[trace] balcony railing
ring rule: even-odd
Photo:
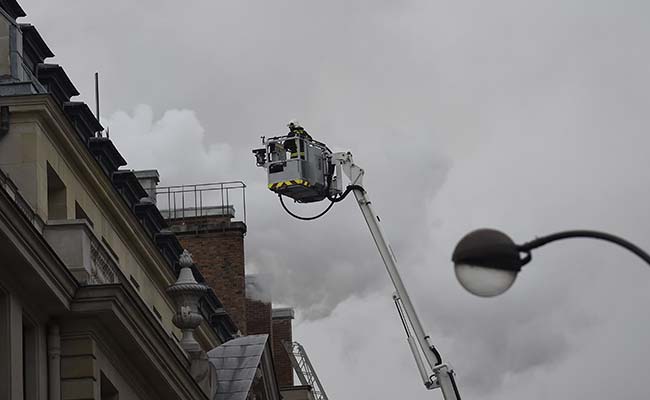
[[[89,224],[84,220],[55,220],[47,222],[43,234],[45,239],[81,284],[92,285],[118,283],[119,270],[117,261],[110,253],[106,246],[98,240]]]
[[[15,184],[4,172],[0,169],[0,188],[6,192],[23,214],[41,234],[81,284],[105,284],[118,282],[118,266],[116,260],[94,234],[89,224],[84,220],[50,220],[46,224],[23,197]]]

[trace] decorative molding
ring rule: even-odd
[[[145,229],[139,224],[137,218],[126,201],[120,200],[121,194],[119,190],[102,172],[101,166],[94,159],[92,155],[79,140],[69,133],[74,129],[69,120],[49,94],[0,97],[0,106],[9,106],[13,122],[19,123],[33,120],[46,132],[60,153],[65,156],[66,160],[78,179],[93,196],[100,208],[111,221],[116,232],[128,246],[136,261],[142,266],[144,274],[155,283],[157,288],[165,288],[174,282],[176,277],[174,268],[168,264],[153,240],[148,239]],[[201,325],[197,331],[197,337],[201,343],[209,344],[218,342],[220,338],[226,340],[233,334],[230,325],[224,317],[219,319],[220,328],[216,329],[211,317],[210,324]],[[133,186],[142,190],[140,197],[134,196],[134,201],[147,195],[142,186]],[[172,309],[174,304],[169,297],[162,295],[163,298]],[[112,175],[127,174],[134,174],[130,171],[118,171]]]
[[[73,313],[70,318],[82,318],[88,324],[89,319],[94,319],[107,329],[106,334],[114,338],[125,348],[138,348],[138,357],[133,357],[131,361],[137,369],[143,373],[149,382],[157,382],[156,389],[166,394],[165,398],[192,399],[208,399],[190,373],[190,363],[183,351],[175,344],[144,303],[131,287],[119,284],[112,285],[88,286],[79,289],[71,306]]]
[[[94,137],[96,133],[103,130],[102,126],[96,118],[86,103],[77,101],[67,101],[63,103],[64,113],[70,118],[83,143],[87,145],[90,138]]]
[[[146,197],[141,198],[139,202],[134,205],[134,213],[139,219],[144,228],[146,229],[152,239],[154,239],[156,234],[158,234],[163,228],[167,228],[167,223],[154,203],[150,199],[147,195]]]
[[[46,58],[54,57],[54,53],[49,48],[35,27],[30,24],[21,24],[19,26],[23,35],[23,58],[26,63],[32,72],[36,73],[37,65],[43,63]]]
[[[107,177],[111,177],[114,172],[118,170],[118,168],[127,164],[126,160],[124,159],[110,139],[103,137],[91,137],[88,142],[88,146],[90,151],[99,163]]]
[[[78,283],[71,273],[47,243],[41,234],[28,219],[4,190],[0,190],[0,230],[8,239],[3,244],[15,247],[16,251],[20,253],[22,258],[31,266],[32,270],[23,267],[16,271],[15,280],[26,280],[33,284],[40,282],[47,285],[52,296],[44,297],[40,300],[52,299],[47,305],[59,309],[59,311],[67,310],[78,287]],[[10,262],[2,268],[10,270],[15,267]],[[58,304],[54,303],[55,298]]]
[[[154,236],[154,240],[159,249],[171,267],[174,269],[178,261],[180,255],[183,251],[183,248],[175,234],[169,230],[163,229]]]
[[[41,63],[36,66],[38,79],[46,88],[50,94],[54,96],[54,97],[62,108],[64,103],[69,101],[71,97],[79,95],[79,93],[61,66],[57,64],[51,64]]]
[[[16,0],[0,0],[0,7],[14,19],[21,17],[25,17],[26,15],[25,11],[24,11]]]

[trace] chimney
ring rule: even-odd
[[[268,334],[272,344],[272,306],[270,293],[264,289],[264,278],[259,275],[246,275],[246,326],[248,335],[261,334]]]
[[[155,169],[150,169],[148,170],[141,170],[133,171],[140,184],[144,188],[147,193],[147,197],[156,205],[156,189],[160,180],[159,172]]]
[[[192,253],[194,261],[205,280],[205,284],[211,287],[223,304],[225,311],[229,314],[241,333],[245,335],[247,331],[245,264],[244,251],[244,237],[246,233],[244,183],[239,182],[188,185],[159,188],[158,206],[165,217],[171,231],[175,234],[182,246]],[[243,220],[235,220],[235,205],[241,205]]]
[[[292,342],[292,321],[294,318],[294,312],[293,308],[273,308],[272,313],[273,353],[275,366],[279,387],[289,386],[293,386],[293,368],[289,357],[284,347],[283,342]]]

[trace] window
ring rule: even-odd
[[[103,372],[101,372],[100,381],[100,400],[118,400],[118,392],[114,385],[110,381]]]
[[[38,363],[38,343],[37,328],[23,313],[22,341],[23,353],[22,351],[23,365],[23,391],[25,400],[36,400],[38,397],[38,372],[39,368]]]
[[[47,165],[47,189],[48,211],[48,219],[52,220],[63,219],[67,219],[67,208],[66,187],[49,163]]]
[[[75,219],[82,219],[86,220],[91,227],[95,227],[92,221],[85,212],[78,202],[75,201]]]

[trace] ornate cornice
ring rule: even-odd
[[[45,131],[75,172],[79,181],[85,184],[108,219],[112,221],[115,230],[128,246],[134,257],[158,288],[162,289],[173,283],[176,279],[175,267],[168,264],[167,260],[154,241],[147,237],[147,232],[139,222],[132,208],[124,198],[120,191],[104,173],[100,165],[84,145],[72,133],[74,128],[69,119],[51,96],[47,94],[39,95],[11,96],[0,97],[0,106],[9,106],[13,121],[30,120],[34,119]],[[218,329],[214,323],[202,325],[197,331],[197,338],[202,343],[208,344],[217,341],[218,337],[227,338],[231,330],[227,321],[222,318]],[[118,171],[113,174],[113,178],[117,177],[117,181],[125,180],[123,188],[130,196],[134,203],[147,195],[131,171]],[[173,305],[168,296],[162,296],[172,309]],[[213,294],[204,298],[210,298]],[[212,299],[212,305],[216,302]]]
[[[79,93],[61,66],[57,64],[46,64],[42,63],[37,65],[37,76],[40,83],[44,85],[48,92],[54,96],[59,104],[63,106],[64,103],[69,101],[71,97],[79,95]]]
[[[25,17],[26,15],[25,11],[24,11],[16,0],[0,0],[0,8],[1,8],[14,19],[21,17]]]
[[[29,65],[34,73],[37,65],[43,63],[46,58],[54,57],[54,53],[49,48],[35,27],[30,24],[18,24],[23,34],[23,58],[29,60]]]
[[[127,164],[126,160],[124,159],[110,139],[103,137],[91,137],[88,142],[88,146],[90,151],[101,166],[107,176],[110,177],[118,168]]]
[[[90,138],[94,137],[96,132],[100,132],[104,129],[90,109],[84,102],[76,102],[65,101],[63,105],[64,112],[69,116],[79,135],[82,141],[87,144]]]
[[[175,268],[178,261],[180,255],[183,251],[183,248],[178,239],[176,235],[172,232],[168,230],[162,230],[154,236],[154,240],[156,244],[171,267]]]
[[[100,322],[109,335],[121,344],[123,348],[138,348],[138,357],[132,357],[131,362],[152,382],[156,382],[156,390],[165,394],[164,398],[193,399],[208,399],[189,372],[189,362],[185,354],[167,333],[135,292],[133,288],[127,285],[113,284],[115,285],[88,286],[79,288],[71,306],[72,314],[70,318],[94,319]]]
[[[143,198],[147,196],[147,192],[143,189],[133,171],[129,170],[117,170],[111,175],[112,182],[130,209],[133,210],[135,205]]]
[[[147,197],[142,197],[139,202],[134,205],[134,209],[135,215],[139,218],[141,223],[147,231],[152,239],[154,239],[156,234],[160,232],[162,229],[167,227],[167,224],[164,218],[154,203]]]

